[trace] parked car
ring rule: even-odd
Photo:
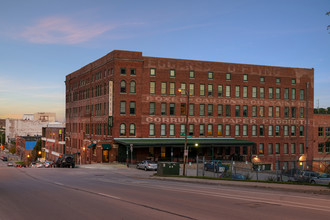
[[[145,171],[150,170],[157,170],[158,166],[156,162],[148,160],[145,160],[137,164],[137,169],[144,169]]]
[[[318,175],[320,174],[313,171],[301,171],[297,173],[295,177],[295,181],[300,182],[305,182],[310,183],[312,179],[312,178],[320,176]]]
[[[317,184],[328,185],[330,186],[330,174],[321,174],[321,175],[317,177],[313,177],[311,180],[312,185],[313,184]]]
[[[7,157],[3,157],[2,160],[4,161],[8,161]]]
[[[39,168],[43,168],[44,167],[43,163],[39,162],[37,164],[36,162],[36,167]]]
[[[13,162],[9,162],[8,161],[7,166],[14,166]]]
[[[232,179],[242,180],[246,180],[246,177],[242,174],[240,174],[236,173],[238,174],[233,174],[232,177]]]
[[[45,161],[44,165],[46,169],[47,168],[52,167],[54,162],[52,161]]]
[[[218,172],[224,172],[228,170],[230,168],[226,165],[224,165],[218,160],[213,160],[215,161],[207,162],[204,164],[204,170],[207,171],[212,171],[217,173]]]
[[[31,163],[31,168],[37,168],[37,164],[34,162]]]
[[[75,166],[74,156],[71,154],[63,154],[63,155],[56,159],[55,163],[55,167],[66,167],[70,168],[70,167],[74,168]]]

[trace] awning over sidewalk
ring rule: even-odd
[[[161,146],[163,146],[170,145],[174,147],[181,147],[183,146],[185,142],[185,138],[114,138],[115,142],[123,145],[128,146],[132,143],[134,147]],[[188,138],[187,140],[187,144],[190,145],[195,145],[196,143],[201,147],[207,147],[214,146],[212,147],[223,146],[234,146],[232,145],[241,146],[247,146],[256,145],[255,142],[245,140],[241,140],[233,138]]]
[[[113,147],[109,144],[102,144],[103,151],[104,150],[109,150]]]
[[[96,146],[96,144],[92,144],[90,145],[86,148],[91,148],[95,146]]]

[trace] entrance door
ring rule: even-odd
[[[103,150],[102,157],[102,162],[109,162],[109,150]]]

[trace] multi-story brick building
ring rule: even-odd
[[[42,146],[43,156],[46,160],[50,160],[54,161],[55,159],[61,155],[66,153],[65,144],[65,124],[59,123],[49,123],[48,125],[42,128],[42,138],[41,136],[42,143],[41,141]]]
[[[297,166],[297,158],[307,158],[311,156],[310,148],[313,136],[308,130],[313,119],[314,69],[267,66],[151,57],[142,56],[142,52],[120,51],[114,51],[66,76],[66,105],[67,151],[74,153],[86,151],[83,162],[96,162],[123,161],[126,157],[126,147],[133,145],[133,159],[140,160],[147,158],[159,159],[170,158],[176,160],[183,158],[183,149],[185,133],[186,115],[188,111],[188,145],[199,144],[197,148],[190,146],[190,159],[197,154],[222,159],[234,159],[259,163],[265,169],[274,169],[277,159],[283,162],[283,167],[292,168]],[[179,88],[184,89],[180,94]]]

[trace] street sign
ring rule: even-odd
[[[192,138],[192,135],[187,135],[187,138]]]
[[[130,150],[132,153],[133,149],[133,144],[130,144]]]
[[[186,133],[182,132],[181,131],[180,136],[185,136],[185,134]]]

